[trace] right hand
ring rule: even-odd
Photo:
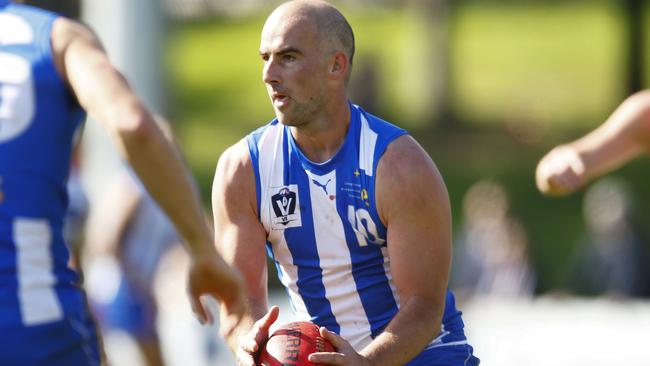
[[[255,322],[250,332],[241,338],[236,354],[237,362],[237,366],[256,366],[256,358],[261,348],[268,339],[270,326],[277,320],[279,313],[279,307],[274,306],[261,318]]]
[[[563,196],[572,193],[585,185],[587,180],[585,164],[577,151],[570,146],[564,145],[555,148],[542,158],[537,167],[536,172],[536,184],[541,193],[551,196]]]

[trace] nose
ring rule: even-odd
[[[273,56],[272,56],[264,63],[263,72],[263,81],[268,85],[280,83],[281,79],[280,77],[279,68]]]

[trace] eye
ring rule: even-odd
[[[269,59],[269,55],[267,54],[261,54],[260,56],[263,61],[268,61]]]
[[[295,60],[296,59],[295,56],[288,54],[286,54],[282,56],[283,61],[286,62],[291,62]]]

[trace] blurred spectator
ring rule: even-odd
[[[509,201],[504,189],[499,183],[492,181],[480,181],[472,186],[465,195],[463,202],[464,223],[455,245],[451,276],[451,286],[461,302],[476,296],[523,297],[530,297],[534,293],[536,278],[528,260],[526,232],[520,222],[509,215]]]
[[[585,237],[574,253],[569,268],[569,291],[579,295],[603,295],[617,298],[638,297],[646,297],[650,295],[650,262],[643,238],[635,221],[635,213],[632,203],[632,197],[628,188],[622,181],[611,178],[600,181],[589,188],[585,196],[583,207],[586,230]]]
[[[134,175],[128,170],[117,176],[109,185],[101,202],[97,203],[87,231],[88,256],[113,256],[119,267],[119,276],[102,276],[104,281],[111,278],[119,283],[102,284],[94,282],[98,275],[93,276],[88,286],[93,309],[104,331],[115,329],[125,331],[135,340],[148,366],[164,365],[156,323],[158,308],[153,291],[153,284],[161,258],[173,247],[180,243],[178,236],[172,224]],[[112,289],[112,294],[95,296],[100,292],[95,288]]]

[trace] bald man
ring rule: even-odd
[[[464,325],[451,293],[447,290],[451,248],[451,222],[448,196],[443,180],[431,159],[407,132],[370,114],[348,101],[347,89],[354,53],[354,39],[351,27],[339,11],[327,3],[319,1],[291,1],[276,8],[264,24],[259,52],[263,63],[263,79],[277,117],[225,151],[218,162],[213,185],[213,205],[217,245],[225,259],[243,272],[247,289],[250,313],[228,340],[240,365],[253,366],[257,355],[269,334],[269,328],[278,317],[278,307],[268,307],[266,249],[275,262],[281,282],[286,288],[297,319],[310,320],[321,326],[321,334],[333,343],[337,352],[310,354],[312,363],[327,365],[477,365],[478,361],[464,334]]]
[[[543,193],[550,196],[562,196],[567,195],[585,186],[588,182],[614,170],[631,160],[650,151],[650,90],[645,90],[628,97],[601,126],[583,137],[572,142],[558,146],[553,149],[539,161],[536,171],[536,181],[538,189]]]

